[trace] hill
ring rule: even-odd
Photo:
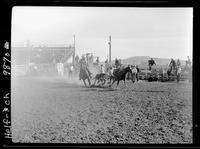
[[[138,65],[140,67],[147,67],[148,65],[148,61],[151,57],[152,58],[154,59],[156,63],[156,67],[167,67],[169,64],[171,59],[165,58],[160,58],[145,56],[133,56],[135,57],[131,57],[126,59],[122,59],[122,63],[125,64]],[[181,65],[185,65],[185,60],[180,60],[181,64]]]

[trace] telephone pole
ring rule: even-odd
[[[75,64],[75,35],[73,36],[74,38],[74,45],[73,58],[73,67]]]
[[[111,66],[111,36],[109,36],[109,44],[108,42],[109,46],[109,62]]]
[[[30,60],[30,51],[31,53],[30,48],[30,40],[27,40],[26,46],[27,48],[28,54],[26,56],[26,71],[27,71],[29,66]]]

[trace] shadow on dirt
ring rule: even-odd
[[[90,87],[82,87],[86,89],[80,90],[83,91],[92,91],[105,92],[114,91],[118,91],[115,89],[104,86],[94,86],[94,85]]]
[[[49,86],[53,88],[72,88],[70,89],[75,88],[81,88],[81,86],[76,84],[62,83],[49,83]]]
[[[170,92],[168,91],[156,90],[133,90],[131,91],[138,92]]]
[[[106,92],[113,91],[117,91],[117,89],[108,88],[106,89],[97,91],[100,92]]]

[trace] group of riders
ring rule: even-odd
[[[90,70],[88,62],[85,56],[81,56],[83,57],[78,61],[77,60],[78,70],[78,74],[79,80],[83,80],[87,79],[90,81],[91,78],[92,80],[92,73]],[[122,59],[115,59],[115,63],[112,65],[111,66],[107,59],[104,63],[105,64],[100,64],[99,59],[100,58],[97,58],[96,63],[98,63],[99,71],[98,73],[105,73],[111,76],[113,75],[113,69],[117,69],[123,67],[121,60]],[[168,75],[173,74],[171,73],[175,72],[177,73],[175,74],[180,76],[181,70],[181,63],[179,59],[178,58],[176,62],[172,57],[171,60],[169,64],[169,68],[167,72]],[[131,68],[134,79],[134,80],[138,81],[139,79],[139,74],[140,70],[138,67],[138,65],[127,65]],[[148,62],[149,69],[150,71],[152,70],[152,66],[157,64],[156,63],[155,61],[152,57]],[[191,68],[191,61],[188,55],[186,62],[185,68]],[[69,71],[69,75],[72,75],[73,70],[74,72],[74,68],[71,64]],[[128,79],[130,77],[129,73],[128,75]]]
[[[98,68],[98,73],[101,74],[106,74],[111,77],[114,77],[113,72],[114,70],[119,69],[119,70],[125,67],[122,64],[121,59],[117,59],[116,57],[114,64],[111,65],[106,58],[106,61],[103,63],[99,63],[99,65],[97,65],[99,69]],[[87,60],[83,55],[79,62],[78,61],[79,71],[79,80],[83,80],[85,85],[85,81],[84,80],[88,79],[90,85],[90,79],[92,79],[92,73],[89,68],[89,63],[88,65]],[[140,68],[139,70],[138,65],[128,65],[132,71],[132,76],[130,73],[127,75],[127,79],[134,77],[135,82],[136,81],[139,81],[139,74]],[[99,60],[97,57],[96,63],[100,61]]]
[[[181,63],[179,59],[177,59],[177,63],[172,57],[171,60],[169,64],[169,70],[171,71],[179,69],[181,69]],[[151,70],[153,65],[156,65],[155,61],[154,61],[152,57],[149,61],[148,59],[148,62],[149,70]],[[188,68],[188,70],[191,66],[191,61],[189,57],[190,56],[187,56],[188,60],[186,60],[185,68]]]
[[[169,76],[173,75],[177,76],[177,81],[181,80],[180,79],[180,76],[183,71],[185,71],[189,73],[191,73],[191,69],[192,63],[189,57],[189,56],[186,57],[188,58],[185,62],[185,66],[181,66],[181,63],[179,59],[178,58],[176,62],[172,57],[170,63],[169,62],[169,67],[167,71],[167,76]],[[150,71],[152,70],[152,66],[157,64],[155,62],[152,57],[148,62],[149,69]],[[163,70],[162,70],[163,72],[165,71]]]

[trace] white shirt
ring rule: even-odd
[[[132,71],[132,73],[137,73],[137,69],[135,68],[133,68]]]
[[[180,74],[181,72],[181,68],[178,68],[177,72]]]
[[[74,69],[73,65],[72,67],[71,65],[70,70],[73,71]]]
[[[105,73],[103,65],[100,70],[101,73]]]

